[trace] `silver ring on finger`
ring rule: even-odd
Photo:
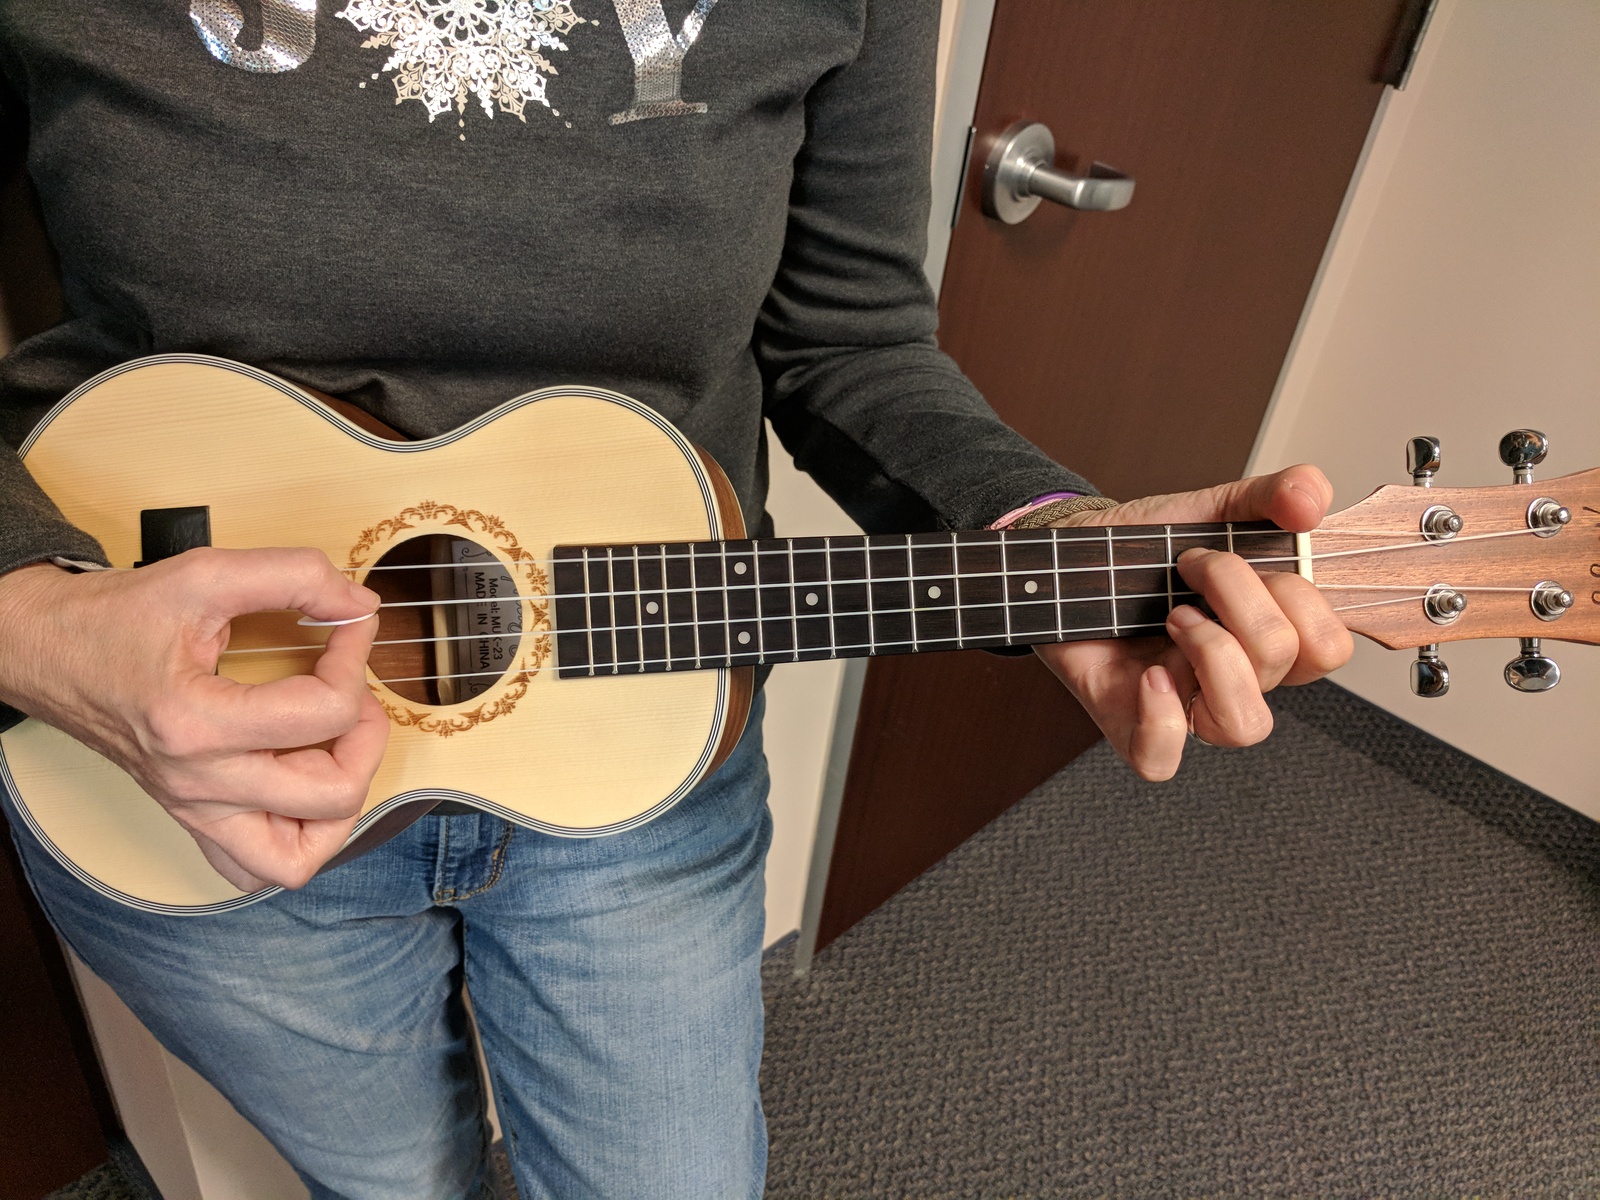
[[[1189,700],[1185,706],[1187,722],[1187,731],[1189,740],[1215,749],[1217,744],[1211,743],[1202,737],[1196,732],[1193,708],[1196,698],[1197,700],[1200,693],[1196,692]]]

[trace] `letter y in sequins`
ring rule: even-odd
[[[709,107],[703,102],[685,102],[681,97],[682,69],[688,51],[693,47],[716,0],[698,0],[677,35],[673,34],[667,21],[661,0],[612,0],[623,29],[629,51],[635,65],[635,91],[631,107],[610,116],[609,123],[615,125],[651,118],[706,113]]]
[[[190,16],[198,34],[212,55],[222,62],[250,72],[277,73],[295,70],[310,58],[315,48],[316,0],[242,0],[260,7],[262,38],[259,48],[246,50],[240,47],[238,37],[245,24],[244,13],[239,0],[192,0]]]

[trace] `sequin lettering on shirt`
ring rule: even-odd
[[[635,91],[631,107],[610,116],[609,122],[614,125],[651,118],[706,113],[709,107],[704,102],[686,102],[680,97],[684,59],[697,40],[715,0],[698,0],[677,35],[672,35],[661,0],[613,0],[635,68]]]
[[[261,42],[258,48],[244,49],[238,42],[246,23],[239,0],[193,0],[190,12],[191,20],[200,38],[212,55],[222,62],[250,72],[277,73],[295,70],[310,58],[315,47],[316,0],[245,0],[253,5],[259,5],[261,16]]]
[[[462,114],[473,97],[491,120],[497,108],[526,121],[524,109],[531,100],[550,108],[546,93],[547,77],[559,73],[543,52],[568,49],[562,38],[585,19],[573,13],[572,0],[352,0],[336,15],[370,35],[363,47],[392,49],[382,69],[393,73],[398,103],[415,99],[425,106],[431,122],[454,107]]]

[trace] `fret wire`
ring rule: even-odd
[[[1060,584],[1061,569],[1059,558],[1059,530],[1052,529],[1051,545],[1053,586],[1055,594],[1056,628],[1058,633],[1065,634],[1062,590]]]
[[[800,651],[798,635],[798,610],[799,600],[795,572],[793,539],[790,539],[787,544],[789,582],[791,591],[791,616],[794,662],[800,662]]]
[[[964,648],[964,624],[962,618],[963,606],[961,596],[961,577],[959,554],[959,539],[956,533],[950,533],[952,577],[955,592],[954,611],[956,626],[956,639],[958,648]]]
[[[638,619],[637,642],[640,666],[639,673],[644,673],[643,664],[646,654],[643,638],[644,626],[643,618],[644,606],[640,557],[641,546],[633,545],[633,561],[635,614]]]
[[[1009,590],[1007,546],[1007,540],[1003,537],[999,539],[1001,565],[1000,580],[1005,636],[1009,644],[1012,635]]]
[[[762,594],[759,565],[760,555],[752,553],[751,577],[755,588],[757,635],[757,654],[763,662],[766,658],[764,639],[764,619],[762,605]]]
[[[1172,551],[1172,527],[1168,524],[1165,528],[1165,569],[1169,612],[1174,608],[1173,599],[1173,579],[1174,559]]]
[[[1113,631],[1116,632],[1118,621],[1114,553],[1114,540],[1110,535],[1112,527],[1107,526],[1106,551],[1107,557],[1106,570],[1110,592],[1110,605]]]
[[[719,542],[723,604],[723,621],[725,629],[724,651],[731,661],[733,655],[734,639],[731,623],[730,587],[728,581],[727,540]]]
[[[698,603],[700,592],[697,575],[696,557],[691,549],[689,556],[693,629],[695,652],[695,668],[700,668],[702,660],[700,618]]]
[[[833,593],[831,536],[824,536],[824,559],[826,590],[828,605],[829,645],[833,647],[837,647],[837,636],[835,622],[835,599]],[[837,656],[835,651],[831,656]]]
[[[589,600],[585,598],[586,625],[588,625],[587,636],[589,651],[589,672],[591,676],[595,675],[594,631],[592,613]],[[588,547],[584,547],[582,551],[584,568],[584,579],[586,586],[588,582],[589,560],[590,552]]]
[[[1234,534],[1232,522],[1226,523],[1227,546],[1227,550],[1230,554],[1234,552]]]
[[[919,635],[917,621],[917,607],[915,603],[917,595],[917,585],[913,555],[912,534],[906,534],[906,566],[908,585],[908,597],[911,602],[910,617],[913,652],[919,648]]]
[[[613,548],[608,545],[606,552],[607,583],[609,591],[609,605],[611,616],[611,636],[613,655],[612,664],[620,666],[619,644],[617,638],[616,593],[616,584],[614,567]]]
[[[666,666],[665,670],[669,671],[673,670],[673,657],[669,631],[670,615],[667,609],[668,593],[670,589],[667,574],[667,563],[666,544],[659,543],[661,569],[662,609],[662,631]]]
[[[874,652],[870,649],[875,641],[875,623],[873,610],[871,548],[864,544],[863,549],[863,562],[865,578],[865,600],[867,612],[869,654]]]

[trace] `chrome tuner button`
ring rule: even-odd
[[[1543,692],[1554,688],[1560,681],[1560,668],[1552,659],[1542,654],[1540,638],[1521,638],[1519,655],[1506,665],[1504,676],[1507,684],[1517,690],[1524,692]]]
[[[1574,595],[1555,581],[1544,581],[1534,586],[1530,594],[1530,606],[1535,615],[1545,621],[1555,621],[1564,615],[1574,604]]]
[[[1406,453],[1406,464],[1416,486],[1429,487],[1435,473],[1439,470],[1441,463],[1441,444],[1439,439],[1434,437],[1418,436],[1410,439],[1407,444]]]
[[[1425,539],[1435,542],[1446,541],[1456,536],[1463,529],[1463,519],[1451,509],[1442,505],[1434,505],[1426,509],[1421,516],[1420,529]]]
[[[1432,586],[1424,598],[1425,610],[1429,620],[1438,625],[1448,625],[1454,623],[1464,611],[1467,605],[1467,598],[1463,593],[1443,583]]]
[[[1411,664],[1410,681],[1413,692],[1421,698],[1433,698],[1445,695],[1449,689],[1449,669],[1439,657],[1437,643],[1419,647],[1417,659]]]
[[[1537,536],[1544,537],[1553,536],[1572,520],[1570,511],[1550,497],[1540,497],[1530,504],[1527,511],[1527,523],[1529,528],[1535,531]]]
[[[1544,461],[1548,451],[1548,440],[1542,432],[1526,429],[1509,431],[1500,441],[1499,452],[1502,461],[1513,469],[1514,483],[1531,483],[1533,479],[1532,468]]]

